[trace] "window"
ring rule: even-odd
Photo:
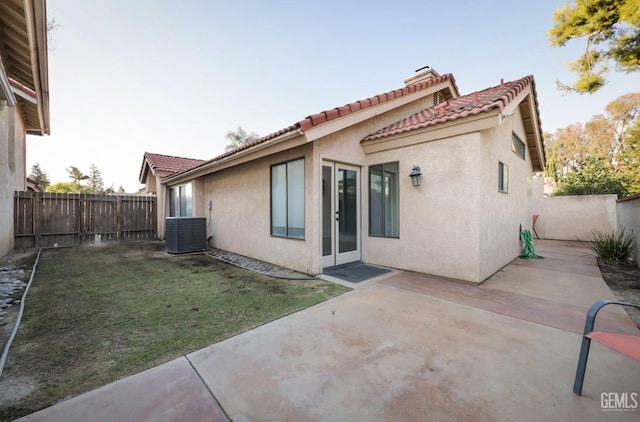
[[[512,151],[517,155],[524,160],[525,158],[525,145],[523,141],[514,133],[512,133]]]
[[[192,183],[170,188],[169,194],[170,198],[170,217],[192,217],[192,203],[193,199],[192,192]]]
[[[392,237],[399,237],[399,217],[398,184],[398,162],[369,166],[369,232],[370,236]]]
[[[499,162],[498,171],[498,191],[500,192],[507,193],[508,191],[508,167],[505,163]]]
[[[271,166],[271,235],[276,236],[304,239],[304,231],[305,227],[304,220],[304,158],[299,159]]]

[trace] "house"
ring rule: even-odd
[[[139,176],[139,182],[145,185],[144,192],[150,194],[155,194],[157,198],[158,204],[164,204],[165,200],[165,190],[162,185],[162,179],[169,176],[182,172],[202,164],[206,161],[204,160],[196,159],[159,154],[145,152]],[[158,213],[158,221],[157,225],[159,237],[164,238],[164,219],[166,214],[162,213]],[[184,191],[182,196],[185,198],[192,196],[190,192]],[[188,210],[190,216],[192,211],[185,208],[182,213],[186,215]],[[190,188],[191,184],[186,187]],[[187,201],[191,204],[191,200]]]
[[[178,200],[179,207],[169,207],[166,200],[159,213],[163,216],[182,215],[184,203],[188,203],[193,216],[207,217],[207,234],[213,246],[310,274],[321,273],[325,268],[357,260],[367,263],[480,283],[520,254],[519,230],[531,228],[531,176],[544,168],[545,158],[534,78],[530,76],[461,96],[452,74],[441,75],[427,66],[405,80],[405,87],[312,115],[288,127],[184,171],[163,178],[160,185]]]
[[[4,255],[14,247],[13,211],[14,203],[14,192],[27,190],[26,150],[26,134],[42,136],[49,133],[49,102],[46,5],[44,0],[7,0],[0,2],[0,256]]]

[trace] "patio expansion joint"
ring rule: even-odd
[[[547,299],[480,286],[465,285],[454,281],[444,280],[428,277],[418,277],[407,278],[405,272],[405,277],[392,277],[380,282],[393,288],[408,290],[435,299],[508,317],[554,328],[581,335],[584,327],[584,320],[588,307],[559,302],[551,299]],[[628,316],[604,311],[599,322],[604,327],[614,331],[632,334],[637,332],[635,325]]]
[[[204,386],[209,393],[211,397],[222,412],[227,420],[227,421],[232,422],[232,420],[222,405],[209,386],[203,378],[193,363],[189,358],[188,355],[184,355],[184,357],[200,381]]]

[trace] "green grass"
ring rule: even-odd
[[[231,266],[204,255],[168,255],[162,242],[133,242],[127,243],[45,250],[42,254],[34,281],[26,301],[25,314],[2,379],[22,377],[33,380],[38,389],[17,403],[0,406],[0,417],[4,419],[14,418],[53,404],[58,401],[163,363],[345,292],[348,288],[318,280],[308,281],[285,281],[271,278]]]

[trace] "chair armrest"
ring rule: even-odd
[[[593,331],[595,320],[597,314],[604,306],[612,304],[617,305],[632,307],[640,310],[640,306],[631,303],[618,301],[614,300],[599,300],[592,305],[588,311],[583,335],[586,335]]]

